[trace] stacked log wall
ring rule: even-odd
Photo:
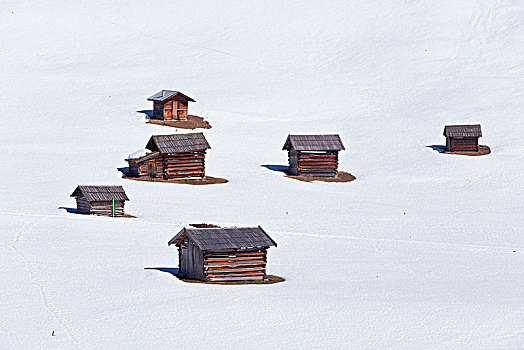
[[[165,179],[194,177],[205,177],[205,149],[204,151],[186,152],[168,155],[164,155],[163,160],[163,174]]]
[[[84,214],[90,214],[90,204],[85,197],[81,196],[82,197],[76,197],[77,207],[77,213]]]
[[[112,201],[98,201],[90,203],[90,212],[91,214],[107,216],[112,216],[111,211],[112,205]],[[125,211],[124,207],[125,203],[122,201],[115,201],[115,211],[114,216],[125,216]]]
[[[204,251],[203,258],[204,265],[203,266],[205,281],[232,281],[255,280],[262,280],[267,279],[266,271],[267,257],[267,248],[261,248],[259,249],[220,251]]]
[[[450,141],[446,143],[448,144],[449,142],[448,150],[453,151],[478,151],[478,138],[446,138]]]
[[[297,173],[301,176],[311,176],[334,177],[338,174],[338,152],[334,151],[330,151],[319,153],[307,152],[297,152]]]

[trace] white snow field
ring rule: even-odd
[[[2,103],[0,189],[0,349],[524,349],[524,1],[318,1],[18,1],[0,1],[0,98]],[[204,132],[212,147],[207,156],[207,174],[230,179],[228,184],[201,186],[140,182],[121,179],[119,171],[127,155],[144,147],[151,135],[173,133],[175,129],[145,124],[141,111],[153,108],[146,98],[162,89],[177,89],[196,99],[189,112],[208,118],[213,128]],[[177,268],[177,250],[166,243],[186,224],[202,222],[235,226],[261,225],[279,244],[269,250],[268,273],[286,277],[286,282],[274,285],[228,286],[183,283],[170,274],[152,268]],[[341,169],[358,177],[351,183],[303,183],[261,165],[287,165],[283,144],[288,133],[340,133],[347,150],[341,153]],[[71,192],[80,184],[121,184],[131,199],[126,208],[135,218],[117,219],[70,214],[58,207],[75,207]],[[440,154],[428,146],[444,144],[444,124],[481,123],[484,136],[480,141],[493,149],[489,156],[473,157]]]

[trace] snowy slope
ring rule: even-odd
[[[519,1],[344,1],[228,2],[24,1],[3,0],[0,4],[0,95],[2,100],[0,215],[0,314],[2,349],[57,349],[278,348],[519,349],[524,347],[524,144],[524,47],[524,5]],[[143,147],[152,133],[170,133],[173,129],[145,124],[139,110],[152,108],[146,98],[162,88],[180,90],[196,99],[191,112],[206,117],[214,127],[204,132],[212,147],[207,156],[207,174],[229,178],[229,184],[198,187],[122,180],[118,171],[128,154]],[[268,286],[219,286],[184,284],[167,273],[146,268],[177,267],[177,250],[166,243],[184,225],[200,222],[228,225],[262,225],[280,245],[269,250],[268,272],[287,278],[285,283]],[[341,169],[353,173],[358,179],[348,184],[304,183],[289,179],[261,165],[286,165],[287,157],[281,149],[287,133],[340,133],[348,151],[341,152]],[[122,184],[131,199],[127,208],[137,219],[117,219],[71,215],[58,208],[75,206],[70,194],[77,184]],[[443,124],[481,122],[484,136],[480,143],[490,145],[493,154],[483,157],[443,156],[427,146],[444,144]]]

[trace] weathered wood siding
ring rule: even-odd
[[[267,249],[261,248],[259,249],[231,250],[229,251],[205,251],[203,255],[203,263],[204,279],[207,281],[228,281],[251,280],[259,280],[266,279]]]
[[[452,138],[448,137],[446,145],[447,145],[447,150],[450,151],[478,151],[478,138]]]
[[[202,252],[197,245],[186,237],[182,241],[179,248],[179,273],[183,276],[196,279],[204,280],[204,273],[203,256]]]
[[[338,173],[338,152],[336,151],[319,152],[293,151],[289,150],[289,170],[292,175],[307,176],[335,177]]]
[[[158,101],[154,101],[153,104],[153,117],[157,119],[163,119],[164,117],[164,107],[163,102]]]
[[[77,213],[86,214],[90,214],[90,208],[91,208],[89,203],[86,199],[86,198],[82,196],[80,197],[76,197],[77,207]]]
[[[90,212],[91,214],[107,216],[111,216],[111,211],[112,201],[100,201],[98,202],[91,202]],[[114,216],[124,216],[125,212],[124,208],[125,202],[121,201],[115,201],[115,212]]]
[[[164,155],[163,170],[164,168],[164,178],[169,179],[174,178],[197,177],[205,177],[205,155],[206,151],[185,152],[174,154]]]

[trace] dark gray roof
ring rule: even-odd
[[[71,195],[71,197],[77,197],[84,196],[89,202],[94,201],[109,201],[113,199],[120,201],[128,201],[129,199],[126,194],[122,186],[81,186],[83,185],[77,187]]]
[[[238,227],[224,228],[184,228],[174,237],[168,243],[168,245],[174,244],[178,245],[186,235],[202,250],[218,250],[247,248],[256,247],[254,248],[278,246],[259,225],[258,227],[236,228]]]
[[[188,101],[195,102],[195,100],[188,96],[177,91],[167,90],[161,90],[161,91],[148,98],[149,101],[163,101],[167,100],[176,95],[178,95],[182,97]]]
[[[187,134],[156,135],[153,135],[145,147],[152,151],[157,151],[165,154],[197,151],[206,150],[211,148],[204,136],[203,133],[191,133]]]
[[[482,125],[476,124],[474,125],[446,125],[444,129],[444,137],[482,137],[481,126]]]
[[[291,147],[298,151],[335,151],[346,150],[338,134],[332,135],[288,135],[283,149],[288,151]]]

